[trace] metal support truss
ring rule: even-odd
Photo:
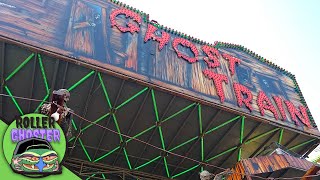
[[[173,96],[166,110],[159,116],[159,112],[157,99],[159,99],[155,90],[150,87],[144,87],[138,92],[122,102],[118,103],[119,97],[125,82],[123,81],[115,102],[111,102],[105,82],[102,73],[92,70],[67,89],[70,91],[79,88],[82,83],[94,76],[90,87],[90,91],[86,99],[86,104],[83,110],[83,116],[85,116],[92,95],[94,91],[94,83],[98,78],[106,101],[108,105],[105,107],[106,111],[102,116],[82,128],[83,123],[72,120],[73,127],[80,132],[84,133],[95,124],[101,121],[108,119],[105,124],[107,128],[109,123],[113,123],[119,138],[119,145],[109,150],[100,156],[96,157],[106,132],[105,128],[94,154],[90,154],[87,150],[88,146],[84,144],[81,138],[74,137],[69,140],[71,142],[77,139],[78,143],[76,142],[77,147],[81,147],[88,161],[76,159],[67,159],[65,165],[77,169],[81,176],[90,178],[105,179],[108,175],[116,174],[124,178],[129,177],[139,179],[139,178],[148,179],[156,179],[177,178],[189,172],[195,172],[204,169],[202,163],[196,163],[191,166],[193,167],[181,168],[176,168],[184,162],[186,158],[181,158],[178,164],[169,164],[167,156],[159,155],[145,160],[143,164],[139,164],[148,145],[143,146],[142,150],[135,162],[130,162],[130,152],[121,144],[126,144],[143,135],[150,132],[155,133],[159,133],[159,139],[161,151],[175,152],[177,149],[191,145],[186,154],[187,157],[196,143],[200,143],[199,160],[204,163],[208,163],[217,158],[238,152],[236,161],[242,160],[242,151],[243,145],[247,145],[263,137],[267,136],[268,138],[266,142],[279,132],[278,142],[283,144],[283,135],[284,129],[280,128],[276,128],[253,137],[251,137],[252,133],[262,124],[260,123],[245,136],[246,121],[244,116],[235,116],[214,127],[211,126],[217,116],[223,110],[218,110],[210,122],[206,127],[203,126],[202,111],[203,105],[196,102],[192,102],[184,107],[171,114],[167,114],[176,96]],[[5,42],[2,46],[0,59],[2,63],[0,68],[2,81],[0,91],[5,92],[9,95],[18,112],[23,115],[25,110],[21,108],[12,91],[6,82],[10,81],[28,63],[33,59],[35,60],[33,68],[33,77],[31,77],[34,81],[36,68],[40,68],[43,86],[46,94],[35,110],[36,112],[49,97],[52,89],[54,88],[59,66],[59,61],[55,64],[54,71],[50,86],[48,82],[45,64],[41,54],[32,53],[6,77],[4,77]],[[118,123],[116,111],[124,107],[135,99],[145,94],[144,99],[140,106],[135,118],[126,134],[130,134],[135,122],[139,115],[141,110],[145,104],[147,99],[151,94],[154,117],[149,117],[154,121],[154,125],[148,127],[129,138],[125,138]],[[163,138],[165,137],[162,124],[166,123],[181,114],[188,113],[187,117],[182,125],[179,129],[177,134],[181,131],[190,116],[197,109],[197,121],[199,132],[198,134],[174,147],[172,145],[176,138],[176,136],[170,140]],[[215,150],[205,151],[206,136],[228,125],[233,124],[228,131],[232,129],[240,120],[239,137],[239,143],[231,147],[227,147],[221,152],[217,152],[212,155]],[[119,156],[123,153],[129,169],[115,167],[101,164],[98,162],[112,154],[117,154],[113,164],[116,164]],[[141,172],[145,166],[151,166],[152,163],[157,163],[154,169],[159,165],[163,165],[165,169],[166,177]],[[288,148],[291,150],[295,150],[313,143],[318,139],[314,138]],[[69,66],[66,62],[62,81],[60,85],[64,88],[65,82],[67,78],[67,73]],[[285,146],[289,146],[299,135],[297,135],[287,142]],[[147,142],[149,143],[153,136],[150,136]],[[33,97],[33,92],[31,92],[29,97]],[[0,114],[4,110],[0,107]],[[215,146],[219,145],[221,138]],[[32,107],[29,103],[28,110]],[[178,169],[182,171],[175,173]],[[0,101],[4,101],[1,96]]]

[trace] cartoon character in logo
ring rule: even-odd
[[[53,150],[49,142],[45,140],[36,138],[27,139],[18,143],[15,149],[11,163],[11,167],[14,172],[22,174],[54,174],[61,173],[61,168],[59,164],[58,158],[58,154]]]

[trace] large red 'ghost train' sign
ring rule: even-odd
[[[270,111],[276,120],[287,120],[284,103],[294,123],[299,126],[300,122],[305,126],[312,128],[307,112],[306,107],[300,105],[298,111],[291,101],[284,100],[280,97],[274,96],[270,99],[263,90],[259,90],[257,100],[253,102],[253,96],[251,91],[245,86],[239,83],[235,82],[233,84],[233,90],[236,97],[238,106],[243,107],[244,106],[251,111],[253,110],[252,105],[254,103],[258,106],[261,115],[264,116],[266,111]],[[229,83],[228,75],[216,73],[211,69],[220,68],[221,64],[219,59],[223,59],[228,62],[229,67],[228,68],[232,77],[235,73],[236,65],[241,63],[241,60],[227,53],[220,53],[218,49],[207,45],[203,45],[200,50],[207,56],[201,59],[207,64],[207,68],[202,71],[207,78],[213,81],[216,91],[216,93],[219,98],[221,103],[224,103],[225,99],[224,89],[223,86]],[[141,18],[137,13],[127,9],[116,9],[111,12],[110,16],[111,26],[118,28],[121,32],[139,33],[140,30]],[[171,45],[178,57],[183,59],[189,63],[196,63],[200,60],[199,55],[199,51],[193,43],[183,38],[176,37],[172,40]],[[170,34],[162,30],[160,30],[152,24],[148,24],[144,40],[146,42],[150,40],[157,41],[159,44],[159,51],[161,51],[164,47],[170,43]],[[120,15],[124,15],[134,21],[136,23],[129,22],[125,25],[118,24],[116,18]],[[190,56],[180,51],[179,46],[190,49],[194,56]],[[155,32],[159,30],[162,35],[156,35]],[[271,99],[273,99],[276,105],[273,104]],[[278,111],[281,113],[279,117]]]

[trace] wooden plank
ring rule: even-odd
[[[318,174],[316,173],[320,171],[320,167],[318,165],[314,165],[309,169],[308,170],[304,175],[302,179],[301,177],[301,180],[309,180],[314,179],[310,176],[314,175]]]
[[[104,40],[103,43],[104,41],[104,48],[105,46],[107,50],[106,51],[106,61],[107,63],[111,63],[111,57],[109,53],[108,47],[110,47],[109,42],[109,36],[107,32],[108,22],[107,24],[108,16],[108,10],[107,8],[103,8],[102,11],[101,19],[102,27],[102,36]]]
[[[273,163],[273,168],[278,170],[282,168],[281,167],[280,162],[276,160],[276,156],[275,158],[274,156],[270,158],[272,165]]]
[[[73,50],[78,53],[83,53],[90,56],[93,56],[95,52],[95,43],[94,30],[92,24],[93,19],[94,17],[94,13],[93,9],[86,4],[79,0],[80,1],[76,1],[73,5],[71,13],[72,15],[68,29],[65,41],[65,47],[68,49]]]
[[[217,96],[216,89],[213,83],[213,81],[205,77],[202,71],[204,70],[202,69],[206,69],[206,65],[200,63],[196,63],[196,64],[192,66],[192,81],[191,79],[192,89],[193,89],[202,93],[207,94],[214,96]]]

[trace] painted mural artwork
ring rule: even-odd
[[[85,1],[79,0],[69,1],[54,0],[39,2],[32,11],[28,7],[28,3],[22,3],[17,0],[12,0],[5,6],[1,7],[0,18],[1,22],[0,32],[8,38],[21,39],[33,46],[47,49],[84,62],[115,71],[121,69],[121,73],[131,75],[138,79],[161,86],[169,87],[178,91],[182,90],[190,96],[202,96],[205,100],[217,105],[225,106],[239,111],[303,130],[316,129],[306,105],[296,82],[294,76],[241,46],[218,42],[214,44],[209,44],[169,28],[161,26],[155,21],[149,21],[148,16],[140,11],[122,6],[119,4],[105,3],[97,1]]]

